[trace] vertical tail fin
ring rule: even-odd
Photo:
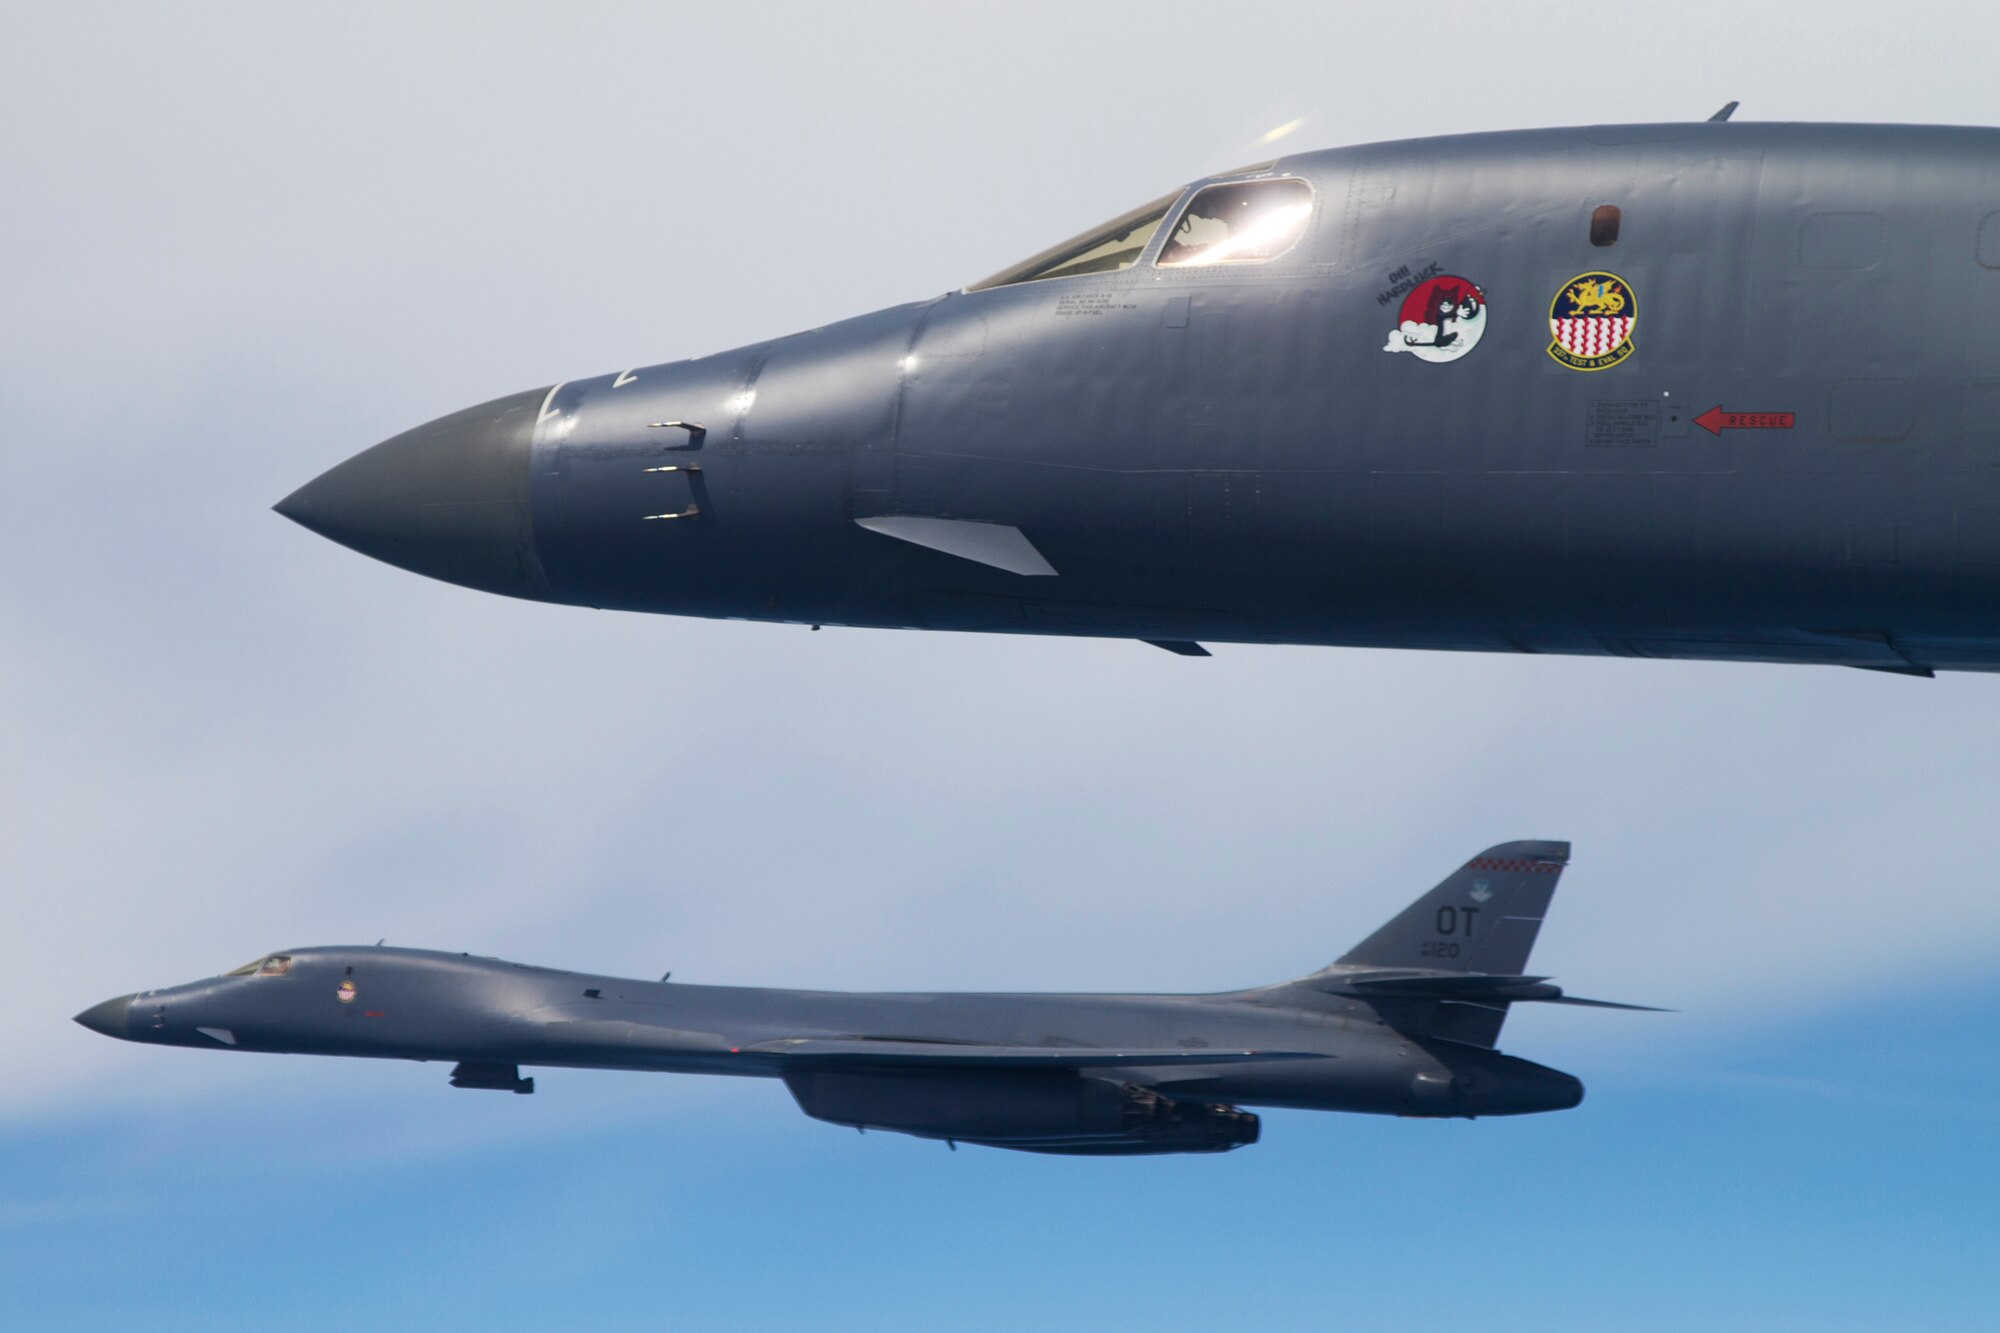
[[[1517,841],[1494,846],[1474,857],[1337,961],[1337,966],[1419,969],[1505,975],[1522,974],[1558,880],[1570,856],[1570,844],[1559,841]]]

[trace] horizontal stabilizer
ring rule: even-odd
[[[883,1066],[1069,1069],[1227,1063],[1332,1058],[1311,1052],[1229,1049],[1036,1047],[872,1039],[791,1038],[764,1042],[742,1048],[742,1053],[783,1056],[786,1064],[838,1067]]]
[[[1678,1012],[1667,1008],[1560,995],[1543,997],[1532,997],[1540,1002],[1624,1010],[1650,1012]]]
[[[1537,976],[1428,972],[1359,972],[1337,977],[1326,990],[1359,998],[1443,1000],[1504,1005],[1516,1002],[1537,1002],[1657,1012],[1672,1012],[1657,1007],[1570,997],[1545,977]]]
[[[1359,996],[1508,1000],[1541,998],[1562,993],[1546,977],[1432,972],[1369,973],[1362,972],[1343,975],[1331,989],[1341,993]]]

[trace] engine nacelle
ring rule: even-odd
[[[808,1070],[785,1074],[785,1082],[806,1114],[836,1124],[1002,1148],[1072,1155],[1122,1155],[1225,1151],[1257,1141],[1260,1123],[1255,1115],[1227,1105],[1176,1100],[1135,1085],[1065,1073],[926,1072],[918,1074]]]

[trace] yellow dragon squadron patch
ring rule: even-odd
[[[1562,285],[1552,301],[1549,318],[1552,340],[1547,349],[1549,356],[1568,368],[1581,371],[1602,370],[1621,363],[1634,352],[1633,333],[1637,315],[1636,297],[1628,281],[1608,272],[1589,272],[1577,275]]]

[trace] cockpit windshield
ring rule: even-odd
[[[283,975],[290,970],[292,963],[291,955],[274,954],[260,958],[223,974],[228,977],[249,976],[274,976]]]
[[[1281,256],[1297,242],[1313,209],[1312,186],[1296,177],[1210,185],[1196,194],[1182,211],[1156,260],[1158,267],[1190,267],[1229,263],[1261,262]]]
[[[1154,262],[1159,267],[1195,267],[1266,262],[1287,253],[1303,235],[1314,206],[1314,188],[1301,178],[1284,177],[1223,182],[1201,188],[1179,212]],[[1163,197],[966,288],[975,291],[1055,278],[1122,271],[1135,265],[1150,246],[1177,194]]]
[[[1111,222],[1044,251],[1000,273],[969,286],[966,290],[974,291],[1052,278],[1119,271],[1136,264],[1179,192],[1147,204]]]

